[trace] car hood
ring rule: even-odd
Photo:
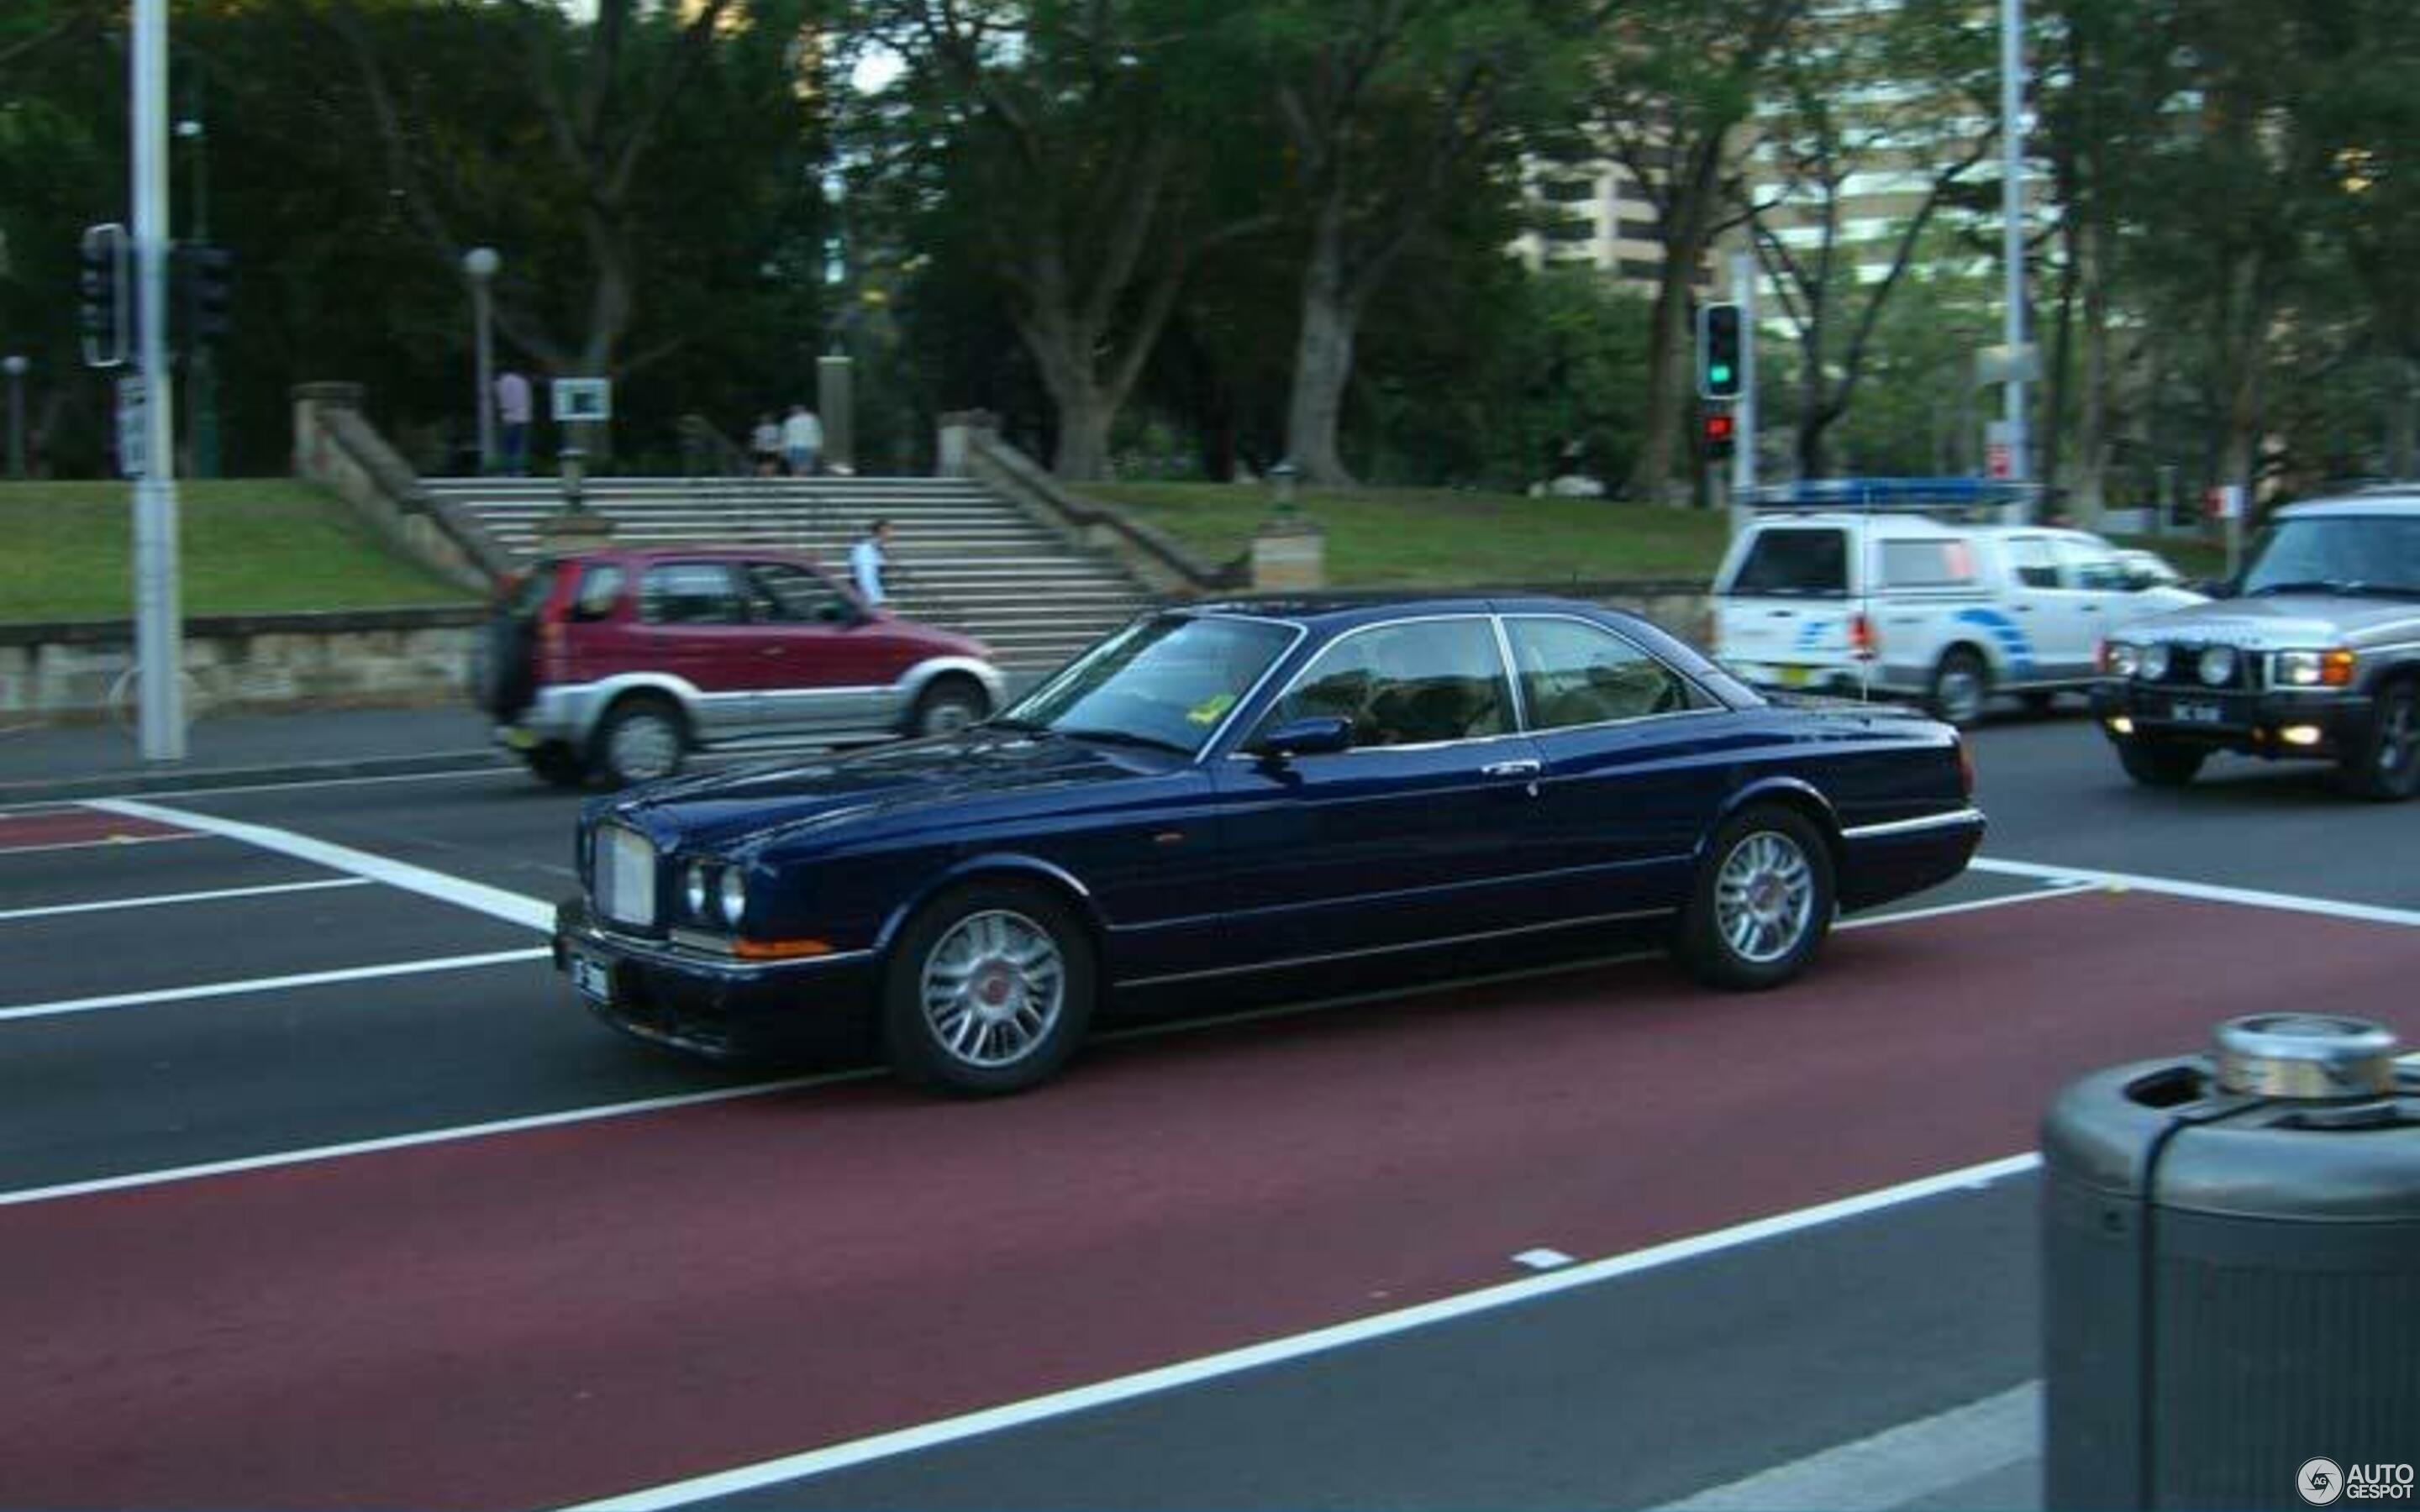
[[[1103,747],[1048,734],[1031,735],[977,730],[961,735],[887,746],[828,758],[758,763],[715,774],[674,779],[632,790],[609,803],[613,818],[646,832],[659,847],[735,851],[880,819],[992,798],[1089,795],[1105,783],[1167,772],[1185,764],[1171,753]]]
[[[2281,594],[2273,596],[2218,600],[2136,623],[2129,627],[2129,634],[2234,646],[2242,650],[2267,651],[2350,644],[2356,648],[2389,639],[2404,639],[2420,629],[2420,601],[2314,594]]]

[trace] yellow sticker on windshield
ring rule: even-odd
[[[1189,721],[1201,725],[1213,724],[1237,702],[1233,693],[1220,692],[1208,698],[1189,711],[1187,717]]]

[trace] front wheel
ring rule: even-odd
[[[1979,656],[1970,649],[1957,646],[1944,655],[1935,669],[1928,699],[1930,710],[1936,717],[1958,728],[1966,728],[1981,717],[1989,698],[1991,684],[1990,669]]]
[[[2205,763],[2209,753],[2202,748],[2136,736],[2116,742],[2120,764],[2127,775],[2137,783],[2154,788],[2180,788],[2191,783]]]
[[[611,709],[595,737],[598,764],[616,786],[628,786],[672,775],[678,770],[686,749],[686,733],[678,711],[668,702],[651,695],[627,697]]]
[[[522,758],[530,771],[543,782],[555,787],[575,788],[584,785],[590,775],[589,765],[570,744],[563,741],[545,741],[525,751]]]
[[[2345,787],[2355,795],[2381,801],[2403,801],[2420,791],[2420,685],[2403,681],[2381,691],[2377,699],[2371,733],[2347,755],[2339,771]]]
[[[1055,1075],[1074,1053],[1093,1011],[1095,990],[1094,954],[1087,932],[1066,904],[1042,888],[1016,883],[984,883],[954,891],[928,906],[902,932],[886,971],[881,1021],[889,1059],[901,1077],[929,1088],[963,1095],[997,1095],[1024,1090]]]
[[[910,733],[918,737],[954,733],[982,720],[988,712],[988,700],[980,687],[962,677],[951,676],[936,682],[918,698],[910,717]]]
[[[1717,986],[1747,991],[1776,986],[1802,973],[1830,928],[1836,898],[1833,860],[1823,834],[1808,818],[1786,808],[1752,807],[1726,823],[1715,836],[1682,918],[1677,949],[1683,960],[1701,980]]]

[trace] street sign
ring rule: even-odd
[[[138,373],[118,377],[116,386],[116,433],[118,466],[122,476],[132,479],[145,476],[147,471],[146,441],[147,432],[147,388],[143,376]]]
[[[557,378],[551,382],[551,414],[556,423],[607,422],[612,418],[611,379],[599,378]]]
[[[2041,366],[2040,347],[2028,343],[2012,348],[2005,345],[1978,348],[1975,355],[1975,382],[1978,387],[2014,382],[2032,382],[2040,380]]]

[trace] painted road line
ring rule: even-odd
[[[427,974],[549,959],[551,948],[539,947],[265,978],[126,993],[0,1008],[0,1022],[54,1017],[163,1003],[268,993],[335,983]]]
[[[2314,914],[2337,918],[2420,928],[2420,911],[2324,898],[2202,883],[2182,879],[1978,856],[1970,862],[1970,870],[1988,873],[2133,889],[2190,899],[2275,910]]]
[[[370,886],[372,881],[366,877],[349,876],[299,882],[186,892],[0,911],[0,922],[122,909],[162,906]]]
[[[776,1486],[1044,1421],[1063,1417],[1304,1358],[1728,1251],[1977,1186],[2033,1173],[2040,1164],[2037,1155],[2026,1152],[1528,1278],[1079,1387],[742,1467],[579,1504],[578,1512],[653,1512]]]
[[[92,807],[213,834],[463,907],[535,930],[551,933],[554,918],[554,904],[372,853],[277,828],[133,800],[98,800]]]
[[[1835,928],[1845,930],[1915,921],[2024,903],[2037,903],[2083,893],[2110,890],[2094,884],[2083,883],[2069,885],[2053,885],[2027,891],[1924,907],[1865,915],[1841,921]]]
[[[133,846],[195,841],[211,838],[201,834],[161,834],[157,835],[125,836],[99,840],[47,843],[0,845],[0,857],[35,854],[80,850],[126,848]]]
[[[208,785],[163,790],[144,790],[136,794],[95,795],[71,801],[98,805],[125,797],[154,801],[180,797],[205,797],[372,784],[437,780],[471,777],[521,776],[523,769],[517,765],[490,764],[450,768],[436,771],[389,775],[309,779],[291,781],[270,780],[225,786]],[[56,808],[62,800],[47,797],[0,805],[0,818],[16,812]]]
[[[1883,1512],[2036,1458],[2041,1453],[2042,1387],[2037,1380],[1993,1396],[1895,1427],[1667,1504],[1663,1512]]]

